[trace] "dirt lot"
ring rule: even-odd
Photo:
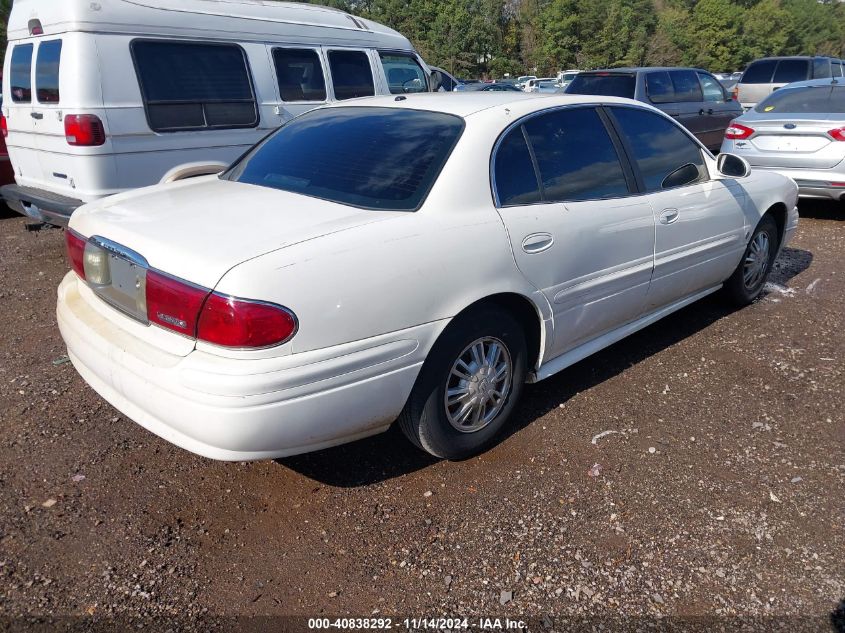
[[[845,207],[803,204],[801,233],[782,257],[766,298],[744,310],[732,313],[717,297],[703,301],[527,391],[516,429],[493,451],[464,463],[438,463],[413,450],[397,432],[333,450],[273,463],[223,464],[192,456],[144,431],[103,402],[67,364],[54,317],[55,288],[66,271],[61,230],[27,233],[22,217],[0,219],[0,629],[25,628],[28,616],[44,616],[137,617],[157,630],[198,617],[221,628],[233,628],[228,616],[378,616],[395,618],[453,616],[530,618],[529,628],[567,630],[583,617],[589,625],[632,623],[738,627],[739,618],[753,616],[748,630],[845,630],[845,417],[842,404],[845,370]],[[305,619],[267,620],[263,624],[301,628]]]

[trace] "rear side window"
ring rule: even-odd
[[[45,104],[58,104],[60,99],[59,82],[59,76],[62,46],[62,40],[42,42],[38,47],[36,67],[36,90],[38,102]]]
[[[839,85],[803,87],[795,88],[785,88],[777,91],[768,97],[755,108],[757,112],[769,114],[790,113],[845,114],[845,86]]]
[[[630,195],[618,154],[603,123],[594,108],[579,108],[551,112],[528,120],[524,125],[530,143],[535,154],[542,187],[543,200],[548,202],[579,201],[618,197]]]
[[[699,72],[698,74],[701,84],[705,101],[710,102],[722,102],[726,100],[725,94],[721,85],[714,77],[706,73]]]
[[[668,71],[660,71],[646,74],[646,85],[650,101],[654,103],[670,103],[674,101],[674,89]]]
[[[366,53],[359,51],[329,51],[329,61],[335,95],[335,99],[342,100],[354,98],[373,96],[375,92],[372,72],[369,59]]]
[[[778,64],[777,68],[774,74],[773,83],[791,83],[797,81],[802,81],[809,78],[810,64],[808,60],[781,60]]]
[[[463,119],[447,114],[403,109],[368,107],[347,107],[315,110],[291,121],[253,149],[224,176],[229,180],[282,190],[361,208],[381,210],[412,211],[419,208],[436,180],[464,129]]]
[[[588,74],[580,73],[569,85],[565,92],[569,94],[578,94],[608,96],[615,96],[633,99],[635,95],[636,77],[631,74],[612,74],[608,73],[594,74]]]
[[[237,45],[171,42],[136,41],[131,46],[150,125],[154,131],[167,132],[188,130],[254,127],[258,124],[258,113],[244,53]]]
[[[427,91],[428,87],[425,74],[422,68],[412,56],[407,55],[379,52],[380,57],[391,94],[419,93]]]
[[[837,69],[835,69],[834,62],[827,58],[816,58],[813,62],[813,78],[825,78],[838,75]]]
[[[523,126],[519,126],[508,133],[499,146],[496,155],[494,172],[495,176],[496,190],[500,206],[516,206],[536,203],[542,201],[540,189],[529,148],[526,140]]]
[[[309,101],[324,102],[326,98],[326,89],[322,66],[318,53],[311,49],[290,49],[274,48],[273,57],[282,101],[288,102]]]
[[[31,81],[33,48],[33,44],[16,45],[12,51],[11,71],[11,80],[10,84],[12,101],[18,103],[30,103],[32,99],[32,86]]]
[[[673,84],[676,102],[699,102],[703,101],[702,90],[696,72],[689,70],[678,70],[674,71],[670,71],[669,74]]]
[[[777,64],[777,60],[763,60],[754,62],[747,68],[739,83],[748,84],[765,84],[772,83],[772,78]]]
[[[657,114],[638,109],[615,107],[611,109],[623,135],[627,140],[634,159],[642,175],[646,192],[662,191],[664,181],[669,175],[687,164],[691,164],[697,167],[700,175],[699,180],[703,180],[707,173],[700,147],[689,138],[675,123]]]

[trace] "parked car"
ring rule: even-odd
[[[634,99],[653,105],[676,119],[689,130],[711,151],[718,151],[724,137],[725,130],[733,119],[742,113],[742,109],[725,91],[713,75],[701,69],[683,68],[650,67],[646,68],[624,68],[609,70],[581,72],[564,91],[569,94],[611,95]]]
[[[604,347],[723,287],[740,306],[758,298],[777,254],[797,228],[797,187],[790,179],[767,171],[751,172],[743,159],[725,153],[716,161],[690,133],[658,109],[620,98],[478,93],[456,98],[434,95],[365,99],[315,110],[293,120],[252,149],[223,174],[162,185],[89,204],[72,216],[66,240],[72,268],[59,288],[57,318],[73,364],[92,387],[127,416],[171,442],[201,455],[224,460],[264,459],[315,450],[385,431],[396,420],[413,443],[438,457],[460,459],[488,448],[515,412],[524,383],[543,380]]]
[[[9,21],[9,43],[4,70],[5,113],[10,157],[17,173],[18,186],[6,186],[1,193],[16,210],[33,218],[61,224],[83,203],[126,190],[219,171],[271,131],[297,115],[325,103],[365,96],[428,91],[430,71],[407,39],[391,29],[341,12],[308,4],[276,3],[213,3],[206,0],[183,0],[177,5],[166,0],[16,0]]]
[[[518,77],[515,85],[522,90],[524,90],[526,83],[530,80],[538,78],[534,75],[528,75],[524,76],[520,76]]]
[[[570,69],[572,70],[563,71],[558,74],[556,81],[559,87],[565,89],[571,82],[581,71],[580,70]]]
[[[549,84],[555,84],[555,78],[535,78],[529,80],[525,83],[523,87],[523,91],[529,93],[535,93],[540,92],[540,85],[542,84],[546,85],[547,88]]]
[[[537,82],[532,91],[533,93],[546,94],[552,94],[557,93],[562,91],[562,89],[555,79],[551,79]]]
[[[435,73],[433,77],[434,81],[433,85],[434,91],[441,92],[447,92],[460,91],[465,83],[441,68],[435,67],[430,67],[432,72]]]
[[[480,83],[462,86],[458,91],[461,92],[523,92],[513,84],[497,82],[489,84],[485,83]]]
[[[827,57],[791,56],[793,57],[769,57],[754,61],[747,67],[738,83],[734,88],[736,100],[740,102],[745,111],[752,108],[774,91],[790,83],[822,78],[840,77],[845,75],[842,59]]]
[[[790,84],[767,97],[753,109],[735,120],[728,129],[721,151],[734,153],[744,158],[757,170],[770,170],[790,177],[797,183],[801,197],[845,200],[845,80],[822,79]]]

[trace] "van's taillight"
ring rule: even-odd
[[[149,321],[170,330],[192,337],[196,335],[197,318],[204,301],[211,291],[157,272],[153,270],[149,270],[146,275],[146,293],[147,315]]]
[[[85,249],[87,241],[75,231],[68,229],[65,233],[66,253],[70,264],[72,268],[81,279],[85,281],[84,258]]]
[[[742,140],[748,138],[754,134],[755,130],[751,128],[733,121],[726,130],[725,138],[731,140]]]
[[[829,131],[828,133],[834,140],[839,141],[845,141],[845,127]]]
[[[197,338],[202,341],[229,348],[261,348],[274,346],[286,342],[297,332],[297,321],[294,314],[281,306],[259,302],[239,299],[215,293],[208,297],[200,315],[197,333]]]
[[[105,144],[106,136],[102,121],[96,115],[86,114],[65,116],[64,122],[66,139],[69,145],[74,146],[101,146]]]
[[[2,134],[4,138],[8,138],[8,123],[7,119],[5,115],[0,115],[0,130],[2,130]]]

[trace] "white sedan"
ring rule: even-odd
[[[189,451],[220,460],[268,459],[311,451],[383,432],[397,421],[412,443],[437,456],[459,460],[489,447],[512,416],[526,382],[541,380],[720,288],[739,305],[758,298],[778,253],[797,229],[797,185],[776,173],[750,171],[742,159],[726,154],[717,161],[680,125],[654,108],[625,99],[570,96],[535,97],[511,93],[467,93],[366,99],[316,110],[292,121],[256,146],[225,173],[123,194],[83,207],[73,215],[66,239],[72,270],[58,291],[58,322],[72,362],[85,380],[111,404],[142,426]]]

